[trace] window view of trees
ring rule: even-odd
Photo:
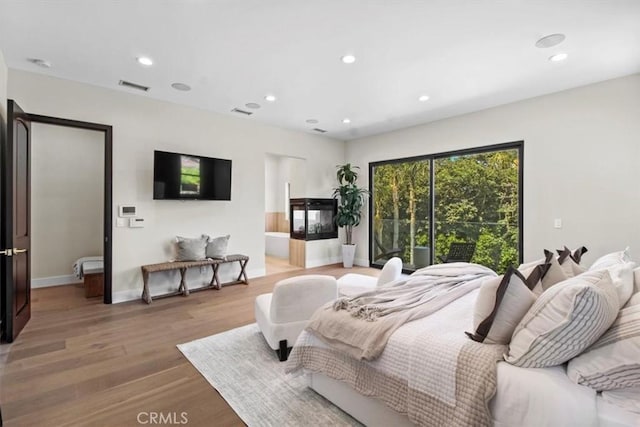
[[[472,261],[502,272],[519,261],[519,178],[519,148],[441,157],[437,156],[375,164],[371,166],[372,180],[372,264],[381,265],[392,256],[401,256],[407,269],[418,269],[447,256],[451,242],[473,242],[476,246]],[[433,167],[434,196],[430,192]]]

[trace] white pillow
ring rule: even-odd
[[[536,295],[529,289],[525,277],[519,272],[513,268],[509,268],[504,276],[489,278],[482,283],[476,302],[474,312],[474,332],[466,334],[473,340],[490,344],[508,344],[517,325],[536,300]]]
[[[608,270],[610,274],[618,295],[620,308],[622,308],[629,300],[634,290],[634,277],[633,268],[637,265],[632,262],[622,264],[618,265],[609,268]]]
[[[635,270],[634,268],[634,294],[640,292],[640,268],[636,268]]]
[[[640,304],[622,309],[610,329],[585,352],[569,362],[567,372],[568,377],[578,384],[588,386],[598,391],[634,387],[640,387]]]
[[[206,247],[206,256],[209,258],[226,260],[228,246],[228,242],[230,238],[230,235],[226,235],[218,237],[209,239],[208,243]]]
[[[206,249],[209,236],[203,234],[198,238],[191,238],[176,236],[176,261],[197,261],[206,259]]]
[[[640,414],[640,387],[636,387],[637,388],[619,389],[620,390],[603,391],[602,396],[603,400],[633,413]]]
[[[522,367],[545,367],[559,365],[576,356],[593,343],[606,331],[616,318],[619,310],[618,296],[607,269],[593,272],[587,272],[558,284],[545,291],[532,306],[515,330],[505,360],[514,365]]]
[[[532,288],[535,295],[538,296],[555,284],[559,283],[567,279],[568,277],[560,265],[557,259],[551,251],[545,250],[545,258],[519,265],[518,270],[526,277],[530,277],[536,267],[549,264],[542,276],[542,280]]]
[[[558,261],[565,274],[567,278],[574,277],[585,272],[587,268],[579,264],[581,260],[583,254],[587,252],[587,248],[583,246],[573,251],[570,250],[565,246],[563,250],[558,250]]]
[[[632,307],[630,306],[640,305],[640,292],[633,294],[632,296],[629,300],[625,306],[626,307]]]
[[[603,256],[597,259],[588,270],[599,270],[611,267],[617,264],[623,264],[631,261],[629,254],[629,246],[625,250],[611,253]]]

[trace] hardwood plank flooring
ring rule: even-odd
[[[265,256],[265,266],[267,275],[282,273],[286,272],[299,271],[303,270],[303,267],[301,267],[289,264],[289,260],[270,256]]]
[[[356,272],[377,277],[379,270],[355,267],[346,271],[338,264],[306,270],[296,269],[253,279],[248,286],[242,284],[223,287],[220,291],[212,290],[158,300],[148,306],[140,301],[109,305],[102,304],[100,298],[85,299],[82,288],[72,285],[32,290],[32,318],[14,343],[0,345],[0,405],[5,426],[139,426],[138,414],[145,412],[175,413],[178,419],[185,411],[189,426],[242,426],[242,422],[231,408],[177,349],[176,345],[254,322],[253,307],[255,296],[271,291],[277,280],[301,274],[328,274],[338,277],[348,272]]]

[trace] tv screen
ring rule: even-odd
[[[213,158],[160,151],[155,150],[154,155],[154,184],[153,191],[155,200],[171,199],[176,200],[231,200],[231,160]]]

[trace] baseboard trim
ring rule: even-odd
[[[336,256],[338,257],[325,258],[309,260],[306,260],[306,268],[313,268],[328,265],[334,264],[343,262],[342,261],[342,257],[340,256]]]
[[[43,288],[63,285],[67,285],[79,283],[82,283],[82,280],[78,279],[75,275],[65,275],[61,276],[53,276],[34,279],[31,279],[31,289],[39,288]]]
[[[370,264],[368,259],[367,259],[358,258],[354,259],[354,265],[355,265],[363,267],[370,267]]]

